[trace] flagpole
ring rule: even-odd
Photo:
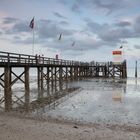
[[[137,78],[137,59],[135,62],[135,78]]]
[[[34,55],[34,27],[33,29],[33,38],[32,51],[32,55]]]
[[[34,16],[30,22],[29,26],[32,30],[33,37],[32,46],[32,55],[34,55]]]

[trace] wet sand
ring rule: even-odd
[[[52,108],[44,107],[38,108],[30,112],[26,113],[23,111],[0,112],[0,140],[35,140],[33,139],[42,140],[140,140],[140,112],[139,108],[140,98],[140,78],[136,81],[133,79],[129,79],[126,81],[115,81],[104,79],[105,80],[97,79],[91,80],[89,79],[78,82],[70,83],[68,87],[81,87],[81,90],[75,91],[72,95],[68,95],[68,97],[61,98],[58,103],[53,104]]]
[[[69,86],[74,87],[74,86],[79,87],[81,87],[81,90],[80,90],[73,96],[69,98],[65,101],[60,102],[60,104],[51,109],[49,109],[46,107],[38,109],[32,114],[36,116],[40,115],[45,118],[49,117],[61,120],[66,120],[79,122],[86,123],[93,123],[117,125],[119,125],[140,126],[140,110],[139,106],[140,102],[140,80],[135,81],[135,79],[119,80],[120,79],[114,81],[113,79],[86,79],[84,80],[72,83],[71,82]]]
[[[31,118],[27,118],[23,115],[15,115],[8,113],[2,113],[4,114],[0,114],[0,140],[51,140],[140,140],[140,128],[123,126],[110,126],[112,125],[102,126],[97,124],[93,125],[79,124],[72,122],[62,122],[64,121],[59,122],[50,118],[47,120]]]

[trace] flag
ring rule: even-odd
[[[63,33],[61,33],[58,39],[59,40],[61,40],[62,34]]]
[[[121,45],[120,48],[121,49],[124,47]]]
[[[73,47],[75,44],[75,40],[72,44]]]
[[[33,29],[34,27],[34,16],[30,23],[29,27]]]

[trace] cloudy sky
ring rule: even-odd
[[[139,59],[140,55],[140,0],[0,0],[0,50],[4,51],[20,53],[32,54],[34,50],[34,54],[42,54],[47,57],[55,57],[56,54],[59,54],[59,57],[63,59],[69,59],[87,61],[105,61],[112,60],[112,51],[118,49],[122,45],[125,58],[129,60],[134,59],[132,60]],[[33,30],[29,26],[30,21],[35,16],[34,39],[34,49],[33,47]],[[58,40],[60,34],[62,34],[61,39],[62,40]]]

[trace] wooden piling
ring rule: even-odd
[[[11,83],[11,67],[7,66],[6,66],[4,70],[4,82],[5,80],[4,85],[4,91],[5,105],[5,111],[8,111],[12,109],[12,98]]]
[[[29,109],[30,99],[30,87],[28,86],[30,86],[29,82],[30,84],[29,77],[29,67],[27,67],[29,66],[25,67],[25,109],[28,110]]]

